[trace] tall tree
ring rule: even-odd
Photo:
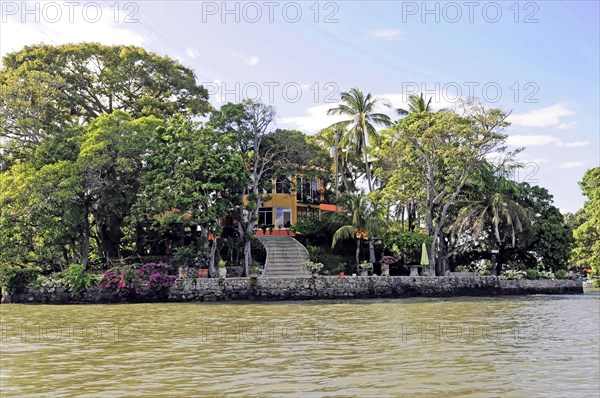
[[[332,225],[339,225],[334,233],[332,243],[332,249],[336,246],[337,242],[346,239],[356,239],[356,246],[355,259],[358,273],[358,267],[360,260],[361,240],[369,240],[374,235],[380,234],[385,226],[385,222],[376,207],[369,201],[363,192],[345,195],[342,199],[342,207],[346,212],[337,213],[331,214],[329,222]]]
[[[251,247],[251,239],[258,217],[259,209],[262,205],[264,198],[262,192],[270,183],[270,177],[276,168],[277,161],[285,150],[285,148],[274,146],[267,146],[265,142],[268,130],[276,115],[275,109],[262,103],[248,100],[241,104],[225,104],[220,110],[213,113],[210,124],[224,133],[234,134],[236,138],[232,149],[238,152],[244,160],[246,172],[250,182],[240,193],[240,202],[245,203],[234,212],[234,217],[237,221],[238,231],[243,243],[244,251],[244,274],[249,276],[249,268],[252,262]]]
[[[160,214],[166,214],[174,210],[181,231],[189,229],[192,235],[200,231],[202,244],[210,247],[209,271],[211,276],[216,276],[215,256],[221,221],[233,207],[241,205],[238,194],[248,183],[243,160],[239,153],[229,150],[235,136],[222,134],[211,127],[195,123],[183,117],[170,119],[165,128],[161,129],[150,144],[152,155],[147,158],[147,171],[141,179],[141,186],[135,206],[136,222],[143,222],[150,219],[161,221]]]
[[[517,183],[508,180],[498,173],[492,165],[484,162],[478,169],[466,188],[464,198],[457,202],[460,209],[456,218],[450,226],[449,230],[459,234],[468,234],[470,242],[475,242],[482,237],[487,241],[489,249],[500,251],[498,256],[492,255],[496,259],[494,272],[497,276],[501,273],[504,257],[502,251],[509,245],[515,248],[517,241],[517,236],[530,223],[533,216],[530,211],[519,203],[519,199],[521,188]]]
[[[408,100],[408,110],[401,108],[397,109],[396,111],[399,116],[406,116],[409,114],[416,114],[429,113],[432,111],[431,104],[432,98],[430,98],[426,102],[422,92],[419,96],[413,94],[409,95]]]
[[[448,217],[448,210],[457,199],[462,189],[478,167],[491,152],[505,150],[501,145],[507,137],[498,131],[508,125],[505,114],[491,110],[487,113],[499,119],[493,129],[487,129],[471,118],[460,116],[453,112],[446,111],[433,114],[412,114],[403,119],[395,128],[398,130],[397,139],[402,142],[399,147],[406,151],[406,169],[398,176],[400,185],[404,178],[408,178],[407,183],[411,183],[414,175],[419,175],[426,190],[426,229],[433,242],[430,249],[430,274],[437,265],[436,274],[443,274],[442,264],[436,262],[437,254],[436,246]]]
[[[373,98],[370,92],[366,95],[357,88],[353,88],[348,92],[341,92],[340,103],[337,107],[328,110],[327,115],[338,115],[350,117],[350,119],[333,124],[329,128],[335,131],[345,132],[340,141],[341,146],[346,147],[351,147],[359,154],[362,150],[366,177],[368,182],[369,192],[373,192],[373,185],[368,156],[369,146],[369,139],[376,145],[379,141],[379,137],[375,127],[379,125],[383,126],[387,126],[391,125],[390,117],[382,113],[376,113],[375,110],[378,104],[389,107],[390,105],[385,101]]]
[[[573,233],[576,241],[575,247],[572,253],[572,258],[576,266],[580,268],[592,268],[591,276],[600,276],[600,166],[592,169],[587,170],[580,184],[583,194],[588,198],[584,204],[582,219],[583,223],[577,227]]]
[[[9,141],[1,145],[13,149],[16,141],[18,147],[30,147],[38,144],[45,138],[70,125],[85,123],[103,114],[109,114],[117,110],[129,113],[134,118],[152,115],[163,118],[179,113],[203,114],[210,110],[207,90],[196,83],[196,79],[192,70],[167,57],[163,57],[134,46],[107,46],[96,43],[82,43],[53,46],[43,44],[25,47],[20,51],[7,54],[3,59],[3,67],[0,71],[0,137]]]
[[[122,227],[126,217],[130,215],[132,206],[136,202],[141,178],[147,167],[147,159],[151,151],[150,144],[157,128],[162,125],[162,121],[154,117],[145,117],[134,120],[126,113],[118,111],[97,118],[90,123],[81,139],[82,143],[77,161],[86,194],[97,229],[101,252],[108,259],[119,257],[121,252]]]

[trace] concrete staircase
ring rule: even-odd
[[[310,273],[304,270],[302,266],[305,262],[309,260],[309,254],[305,247],[294,238],[287,236],[258,235],[257,237],[265,247],[267,253],[266,264],[266,277],[275,278],[302,277],[311,277]]]

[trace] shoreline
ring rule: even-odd
[[[122,297],[111,291],[95,286],[90,288],[80,296],[72,296],[64,287],[53,291],[46,291],[42,288],[31,288],[19,293],[2,298],[2,304],[99,304],[132,303],[199,302],[263,302],[320,300],[327,299],[342,300],[388,298],[477,296],[483,297],[543,294],[584,294],[583,282],[574,280],[549,280],[545,279],[533,280],[507,280],[492,276],[422,276],[418,277],[404,276],[381,277],[377,276],[356,277],[321,276],[308,278],[241,278],[213,279],[199,278],[180,279],[168,290],[148,295]]]

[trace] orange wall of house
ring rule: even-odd
[[[297,221],[297,215],[296,196],[295,192],[292,194],[275,194],[277,193],[270,194],[271,200],[263,203],[262,207],[273,207],[273,220],[275,220],[275,208],[280,207],[291,208],[292,212],[292,224],[295,224]]]

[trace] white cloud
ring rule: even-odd
[[[560,168],[567,169],[573,168],[577,168],[585,166],[588,163],[585,161],[574,161],[570,162],[567,162],[561,163]]]
[[[306,110],[306,114],[301,116],[283,117],[280,118],[277,123],[279,125],[286,125],[287,127],[300,130],[306,133],[315,133],[322,129],[327,127],[334,123],[344,120],[347,117],[341,116],[328,116],[327,111],[337,105],[335,104],[324,104],[311,107]]]
[[[563,118],[573,115],[575,112],[569,108],[567,104],[563,102],[548,107],[536,109],[522,114],[514,114],[510,115],[508,120],[515,126],[534,127],[557,127],[562,129],[569,128],[573,128],[577,126],[576,122],[567,121],[563,121]]]
[[[186,48],[186,54],[193,59],[196,59],[198,55],[198,52],[195,50],[191,48]]]
[[[516,147],[529,146],[541,146],[545,145],[554,144],[559,147],[563,147],[568,148],[585,146],[589,144],[589,141],[583,141],[565,142],[556,137],[548,135],[509,135],[506,142],[508,145]]]
[[[374,38],[386,40],[391,41],[397,40],[401,35],[401,31],[397,29],[376,29],[378,30],[373,30],[369,31],[369,36],[373,37]]]
[[[249,56],[242,53],[233,52],[229,53],[234,57],[240,59],[245,63],[251,66],[254,66],[258,64],[260,60],[259,57],[255,56]]]
[[[62,16],[58,18],[56,13],[50,14],[53,19],[49,21],[43,16],[47,14],[42,13],[39,22],[35,22],[35,15],[27,15],[25,22],[21,22],[22,15],[18,13],[14,15],[2,15],[2,34],[0,38],[0,57],[10,52],[19,51],[25,46],[42,43],[56,45],[77,42],[98,42],[108,45],[121,44],[143,46],[148,40],[142,35],[134,32],[128,28],[136,24],[114,23],[114,13],[107,7],[99,8],[97,12],[98,21],[85,20],[81,11],[81,7],[73,12],[72,23],[69,18],[69,10],[65,5],[60,11]],[[30,9],[35,9],[35,3],[20,3],[20,7],[25,7],[24,4]],[[62,7],[62,2],[53,3],[57,7]],[[90,18],[95,15],[90,11]]]
[[[576,141],[572,142],[558,142],[557,145],[563,147],[571,148],[572,147],[581,147],[589,145],[591,143],[588,141]]]

